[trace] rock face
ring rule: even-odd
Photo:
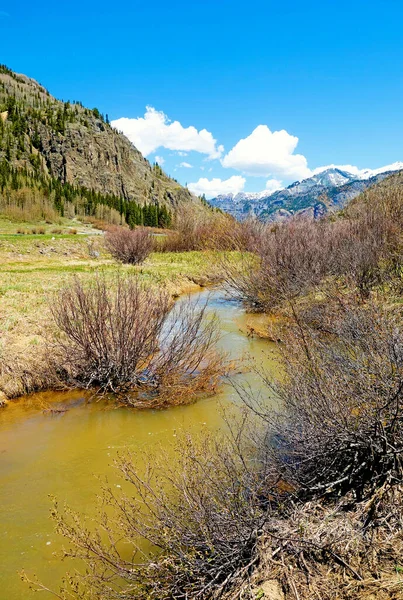
[[[43,124],[39,125],[38,130],[41,141],[41,147],[40,151],[45,160],[49,173],[62,181],[80,185],[105,193],[109,193],[129,199],[139,196],[144,190],[144,182],[150,173],[150,165],[135,148],[131,146],[130,142],[97,119],[93,119],[89,128],[79,123],[69,124],[64,135],[56,135]]]
[[[152,166],[123,134],[113,129],[97,109],[87,109],[79,103],[62,102],[54,98],[36,81],[25,76],[16,74],[5,67],[0,67],[0,159],[6,159],[17,167],[32,170],[33,166],[42,173],[72,184],[140,203],[155,201],[174,207],[184,202],[199,202],[188,190],[166,175],[158,165]]]
[[[263,220],[280,221],[297,214],[318,218],[324,214],[341,208],[367,188],[377,183],[392,173],[403,169],[403,163],[396,163],[390,171],[388,167],[374,171],[367,171],[358,175],[335,168],[328,169],[303,181],[294,183],[282,190],[271,193],[263,192],[255,194],[243,193],[235,195],[220,196],[210,201],[212,205],[231,214],[240,221],[251,214]]]

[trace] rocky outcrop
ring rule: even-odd
[[[63,181],[82,186],[104,193],[108,193],[141,203],[153,199],[174,204],[182,200],[192,200],[190,193],[163,174],[156,174],[150,164],[123,134],[116,132],[108,125],[99,120],[94,119],[89,127],[79,123],[68,124],[65,134],[56,134],[41,124],[38,129],[41,141],[40,153],[49,174]]]
[[[106,194],[110,194],[142,204],[153,200],[175,207],[185,202],[199,203],[198,199],[163,172],[160,167],[151,165],[125,136],[113,128],[97,109],[87,109],[79,103],[61,102],[54,98],[37,82],[25,76],[15,74],[4,68],[0,72],[0,109],[4,125],[0,141],[0,158],[6,158],[18,167],[34,168],[63,182],[85,187]]]

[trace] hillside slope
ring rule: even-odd
[[[4,66],[0,66],[0,162],[5,160],[14,168],[26,170],[39,176],[52,177],[61,182],[107,194],[140,204],[151,203],[165,204],[171,209],[183,203],[198,201],[188,190],[166,175],[158,165],[151,165],[124,135],[114,130],[97,109],[87,109],[78,102],[62,102],[51,96],[49,92],[34,80],[15,73]]]

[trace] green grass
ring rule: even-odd
[[[217,277],[218,269],[217,253],[208,251],[179,253],[154,253],[140,266],[121,265],[115,262],[105,249],[102,235],[17,235],[9,233],[0,235],[0,363],[17,366],[10,371],[7,367],[0,376],[0,390],[10,397],[24,393],[24,377],[15,377],[15,370],[21,368],[24,374],[43,352],[45,336],[52,337],[55,333],[50,307],[58,290],[70,284],[72,277],[77,276],[85,283],[91,280],[97,272],[112,280],[117,273],[135,275],[151,286],[162,287],[174,296],[199,289],[197,283],[204,284]]]
[[[27,232],[31,232],[33,228],[37,229],[41,228],[45,229],[45,235],[59,235],[52,233],[52,230],[61,229],[67,235],[69,230],[75,229],[79,232],[86,233],[94,231],[92,225],[88,224],[84,224],[80,221],[76,219],[71,219],[60,217],[56,223],[47,223],[44,221],[16,221],[8,218],[0,214],[0,237],[4,235],[17,235],[21,237],[32,235],[31,233],[24,234],[18,233],[19,230],[23,230]],[[44,237],[44,234],[39,234],[43,237]]]
[[[212,252],[154,253],[140,266],[121,265],[115,262],[104,248],[102,236],[66,235],[15,235],[11,233],[0,235],[0,330],[7,333],[0,341],[4,349],[9,345],[21,349],[35,343],[50,323],[49,302],[56,291],[69,283],[72,277],[77,275],[84,280],[90,280],[98,271],[111,278],[118,272],[136,275],[151,285],[162,286],[174,295],[196,288],[195,282],[204,280],[217,270],[217,255]],[[100,254],[96,259],[90,256],[89,245]]]
[[[53,229],[62,229],[67,231],[68,229],[87,230],[87,231],[92,227],[89,225],[87,226],[76,219],[69,219],[62,217],[55,223],[47,223],[44,221],[17,221],[8,218],[0,214],[0,234],[17,234],[19,230],[31,231],[34,228],[44,228],[46,233],[51,234]]]

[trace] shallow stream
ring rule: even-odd
[[[201,400],[195,404],[163,410],[139,410],[124,408],[117,408],[105,402],[89,402],[81,392],[43,393],[13,402],[0,412],[0,598],[6,600],[21,600],[36,597],[20,579],[17,572],[24,568],[31,575],[35,573],[45,584],[57,589],[61,578],[69,567],[53,554],[61,549],[61,540],[55,535],[53,523],[49,516],[51,505],[49,495],[55,495],[61,504],[66,502],[73,508],[90,515],[96,510],[95,498],[101,487],[100,479],[107,477],[110,485],[119,485],[119,479],[112,463],[119,449],[142,450],[159,445],[168,448],[181,430],[200,432],[204,429],[216,430],[223,426],[222,407],[229,403],[240,403],[236,393],[230,385],[224,385],[216,397]],[[205,299],[209,295],[209,310],[218,313],[222,331],[221,347],[234,358],[250,355],[272,372],[276,370],[275,356],[270,356],[270,342],[247,337],[244,333],[247,315],[239,305],[225,299],[221,291],[203,292],[192,295],[194,301]],[[250,372],[237,375],[255,388],[260,387],[260,380]],[[64,412],[54,413],[44,410],[44,406],[68,409]]]

